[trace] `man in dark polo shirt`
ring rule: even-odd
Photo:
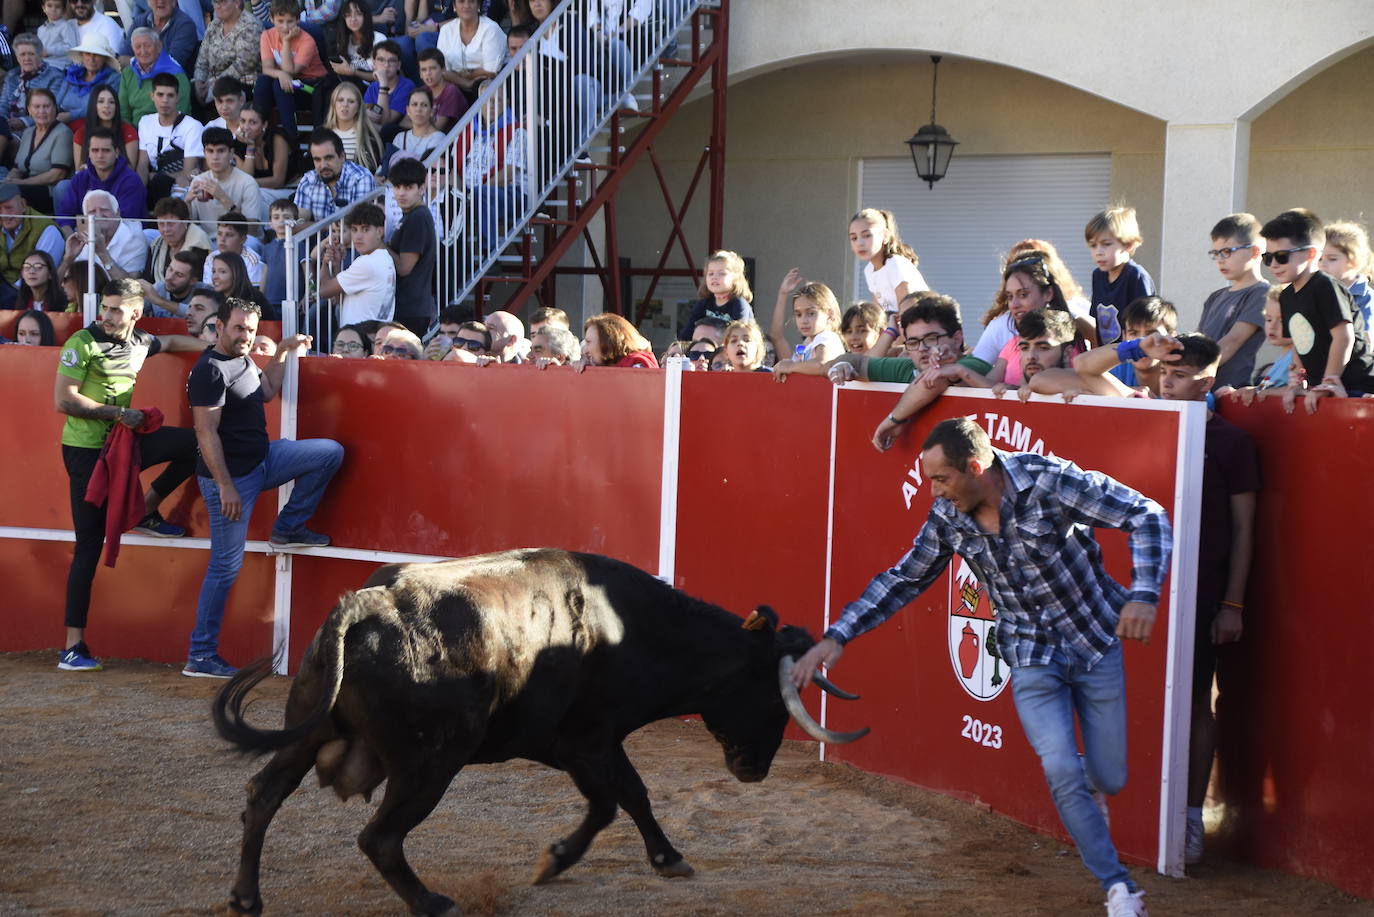
[[[270,540],[275,547],[329,545],[329,537],[305,528],[344,455],[340,443],[326,439],[268,441],[264,404],[280,392],[288,353],[309,348],[312,338],[301,334],[282,342],[274,359],[261,371],[248,355],[256,337],[261,311],[255,303],[228,297],[218,311],[218,342],[203,353],[188,378],[187,388],[200,455],[195,469],[211,523],[211,557],[199,598],[184,676],[226,678],[237,671],[218,655],[218,637],[228,594],[241,568],[248,527],[256,498],[263,492],[295,480],[290,500],[278,515]]]
[[[70,481],[70,496],[75,536],[75,550],[67,581],[65,616],[67,634],[58,668],[67,671],[99,671],[102,667],[84,641],[93,581],[106,532],[106,507],[87,503],[84,496],[106,440],[116,421],[136,430],[144,423],[144,412],[130,407],[135,379],[146,358],[164,352],[203,350],[205,343],[186,335],[155,336],[133,327],[143,312],[144,294],[136,279],[112,280],[103,290],[100,318],[68,339],[60,354],[54,396],[56,410],[66,415],[61,438],[63,459]],[[181,537],[186,531],[163,520],[156,507],[193,473],[195,461],[195,437],[190,429],[164,426],[139,438],[141,468],[167,463],[167,467],[145,493],[146,515],[134,531],[161,537]]]

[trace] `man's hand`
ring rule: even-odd
[[[1242,635],[1243,623],[1241,610],[1229,605],[1222,605],[1212,622],[1211,633],[1212,642],[1217,645],[1239,641]]]
[[[1139,340],[1141,347],[1150,358],[1163,362],[1168,362],[1171,356],[1182,349],[1182,346],[1175,337],[1157,331]]]
[[[1133,639],[1148,643],[1151,633],[1156,613],[1156,606],[1151,604],[1136,602],[1128,602],[1122,607],[1116,634],[1123,639]]]
[[[136,409],[126,409],[119,422],[132,429],[136,429],[141,426],[145,419],[145,413]]]
[[[950,385],[963,380],[964,367],[957,363],[951,363],[944,365],[934,365],[922,372],[919,379],[927,388],[935,388],[942,385]]]
[[[242,499],[232,483],[219,488],[219,498],[221,513],[226,520],[232,522],[238,521],[242,512]]]
[[[903,423],[900,424],[893,422],[890,413],[876,428],[872,438],[873,445],[880,452],[887,451],[893,444],[897,436],[903,431],[907,424]]]
[[[308,351],[313,341],[313,337],[305,334],[297,334],[289,338],[282,341],[278,346],[279,352],[288,352],[294,350]]]
[[[852,363],[844,362],[836,362],[830,368],[827,373],[829,380],[837,386],[844,386],[847,382],[854,381],[857,377],[857,371]]]
[[[791,673],[791,679],[794,686],[800,691],[808,684],[819,666],[833,667],[842,656],[843,646],[831,638],[825,638],[816,644],[797,660]]]

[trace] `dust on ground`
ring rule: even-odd
[[[527,762],[471,767],[462,771],[433,815],[408,837],[407,858],[430,889],[454,898],[468,915],[609,915],[1037,915],[1102,914],[1102,895],[1073,850],[970,805],[815,758],[814,746],[785,742],[766,782],[742,785],[726,773],[719,748],[698,723],[664,720],[631,736],[626,748],[644,778],[663,829],[697,871],[692,879],[659,879],[647,863],[639,836],[624,813],[597,838],[584,860],[544,887],[528,885],[540,852],[579,822],[584,804],[564,774]],[[234,754],[211,730],[208,703],[222,681],[184,678],[171,666],[110,660],[102,673],[58,673],[53,652],[0,655],[0,914],[105,915],[223,915],[236,867],[245,782],[263,762]],[[355,838],[373,809],[358,798],[346,804],[314,786],[313,773],[287,801],[270,828],[263,856],[262,889],[267,914],[305,915],[402,914],[406,909],[357,848]],[[1197,878],[1180,880],[1132,869],[1154,916],[1244,913],[1249,917],[1291,917],[1309,914],[1374,917],[1374,902],[1361,901],[1325,885],[1224,861],[1197,868]],[[290,681],[273,678],[258,688],[253,722],[278,722]],[[1027,784],[1045,792],[1037,774]]]

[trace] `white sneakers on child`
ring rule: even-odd
[[[1144,891],[1132,892],[1126,882],[1118,882],[1109,889],[1106,904],[1107,917],[1149,917],[1142,900]]]

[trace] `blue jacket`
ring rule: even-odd
[[[168,22],[158,33],[161,40],[163,53],[168,54],[179,63],[187,74],[193,73],[199,46],[199,41],[195,21],[179,8],[174,10]],[[130,36],[134,29],[141,27],[153,28],[151,11],[134,16]],[[124,46],[120,53],[124,56],[131,57],[133,53],[130,39],[126,37]]]
[[[85,118],[91,93],[97,86],[110,85],[118,93],[119,83],[119,73],[107,65],[97,75],[94,81],[87,82],[85,66],[81,64],[74,64],[64,72],[64,78],[57,96],[59,108],[71,114],[74,119]]]
[[[59,99],[63,80],[63,72],[45,61],[39,71],[28,83],[29,88],[47,88]],[[0,117],[7,118],[19,92],[21,71],[17,67],[8,73],[0,87]],[[18,116],[26,126],[32,126],[33,119],[25,113]]]

